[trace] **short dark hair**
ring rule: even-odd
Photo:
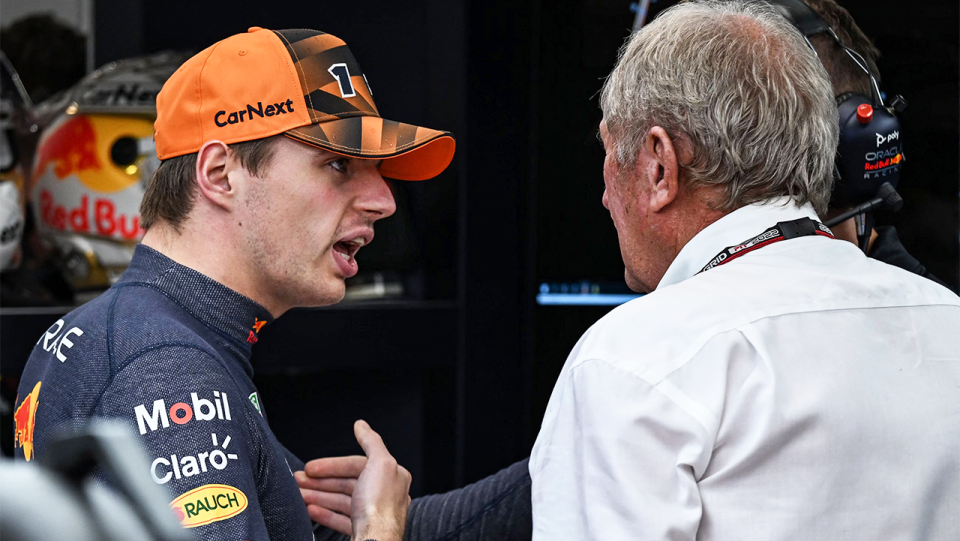
[[[871,86],[869,77],[864,72],[830,36],[821,34],[809,37],[830,77],[836,96],[849,92],[857,92],[871,96]],[[880,55],[880,51],[858,26],[848,11],[833,0],[804,0],[802,1],[819,14],[833,29],[843,44],[863,56],[869,69],[880,82],[876,62]]]
[[[140,216],[141,226],[145,231],[160,220],[172,226],[179,234],[180,227],[193,207],[196,196],[195,175],[197,160],[197,153],[165,159],[149,180],[140,207]],[[246,170],[255,176],[259,176],[272,160],[278,139],[280,135],[255,140],[231,144],[229,150]]]

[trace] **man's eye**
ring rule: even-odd
[[[348,160],[344,158],[340,158],[342,159],[337,159],[330,162],[329,161],[329,165],[337,171],[342,173],[347,172]]]

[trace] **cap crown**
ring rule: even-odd
[[[314,30],[288,30],[274,31],[253,27],[248,32],[224,39],[185,62],[167,81],[157,97],[157,119],[154,126],[157,154],[161,160],[197,152],[205,142],[215,140],[229,144],[283,134],[300,142],[350,157],[381,160],[379,172],[386,177],[402,180],[424,180],[438,175],[452,162],[456,143],[450,133],[384,119],[380,117],[365,76],[345,43],[337,37]]]
[[[306,104],[314,123],[357,116],[380,116],[378,112],[364,74],[344,41],[334,36],[313,30],[284,30],[274,32],[283,42],[298,73]]]
[[[279,134],[295,128],[342,118],[379,115],[365,78],[356,61],[344,42],[335,36],[312,30],[271,31],[254,27],[247,34],[239,34],[222,40],[188,60],[168,79],[157,98],[156,142],[158,157],[162,159],[197,152],[205,141],[218,140],[228,143],[252,140]]]

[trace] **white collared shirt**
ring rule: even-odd
[[[929,280],[865,257],[853,244],[816,235],[771,244],[706,272],[698,273],[719,251],[752,238],[778,222],[816,216],[812,208],[781,200],[738,209],[701,231],[681,251],[653,293],[618,307],[590,328],[569,355],[552,394],[530,461],[535,540],[714,540],[737,541],[960,540],[960,298]]]

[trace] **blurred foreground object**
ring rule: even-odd
[[[113,541],[184,541],[192,539],[190,533],[182,528],[168,504],[169,496],[148,478],[149,463],[126,425],[95,421],[79,432],[61,437],[39,461],[41,466],[4,460],[0,464],[4,486],[18,488],[0,492],[0,506],[4,510],[0,524],[0,537],[6,541],[44,541],[54,539]],[[94,474],[106,476],[119,493],[108,488],[96,480]]]

